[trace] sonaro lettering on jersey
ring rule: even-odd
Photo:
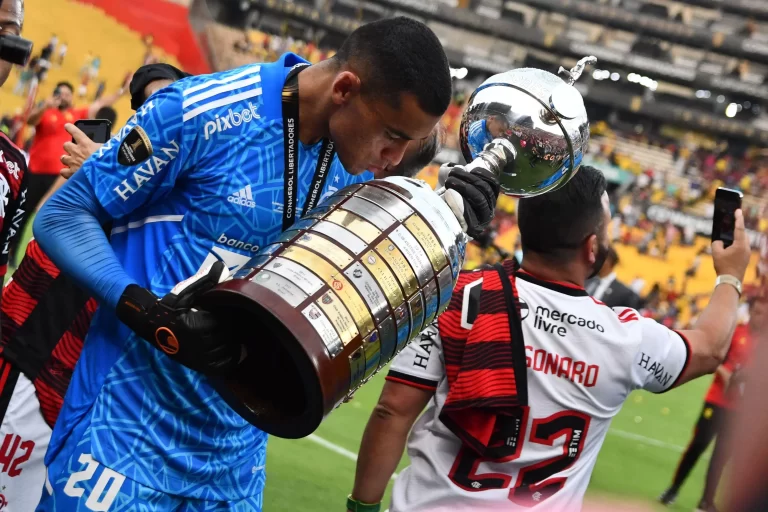
[[[564,378],[576,384],[582,385],[585,387],[593,387],[597,382],[599,371],[599,366],[595,364],[590,364],[584,361],[580,361],[541,349],[535,349],[530,345],[526,345],[526,366],[534,371],[555,376]]]
[[[162,147],[143,163],[132,175],[130,179],[123,180],[119,186],[114,187],[114,191],[125,201],[154,176],[158,174],[178,156],[180,149],[179,144],[174,140],[170,140],[168,146]]]

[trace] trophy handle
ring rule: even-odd
[[[514,163],[518,156],[517,151],[513,144],[508,140],[504,138],[496,138],[485,146],[482,152],[471,162],[464,166],[466,170],[472,172],[478,172],[486,175],[498,182],[501,175],[508,164]],[[437,187],[435,192],[442,197],[445,192],[445,188],[444,184],[447,179],[450,172],[450,167],[441,167],[438,176]]]
[[[573,85],[579,78],[588,64],[593,64],[597,62],[597,58],[594,56],[588,56],[579,60],[575,66],[569,70],[567,70],[561,66],[558,71],[558,75],[559,74],[565,75],[565,80],[569,85]]]

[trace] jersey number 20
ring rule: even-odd
[[[581,454],[590,421],[589,416],[575,411],[564,411],[542,419],[534,419],[528,442],[552,446],[555,440],[565,435],[563,454],[520,469],[514,486],[510,489],[508,499],[521,506],[531,507],[544,501],[560,490],[565,484],[566,478],[552,476],[572,466]],[[482,457],[469,448],[462,447],[454,463],[449,476],[456,485],[468,491],[475,492],[508,488],[512,482],[512,476],[499,473],[477,474],[479,463],[486,462],[502,463],[512,461],[520,457],[525,440],[528,411],[527,407],[522,409],[522,418],[513,416],[501,416],[490,442],[486,455]],[[517,435],[517,422],[520,418],[522,427]]]

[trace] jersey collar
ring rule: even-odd
[[[539,278],[521,269],[516,272],[516,277],[545,288],[567,295],[577,297],[585,297],[589,295],[584,288],[571,283],[559,281],[550,281]]]

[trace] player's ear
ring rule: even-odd
[[[590,267],[594,265],[597,260],[600,248],[599,245],[599,240],[596,234],[592,234],[587,238],[582,246],[582,253],[584,260]]]
[[[332,90],[332,98],[335,104],[340,105],[346,103],[352,98],[360,93],[361,87],[361,81],[358,75],[351,71],[345,70],[337,74],[334,80]]]

